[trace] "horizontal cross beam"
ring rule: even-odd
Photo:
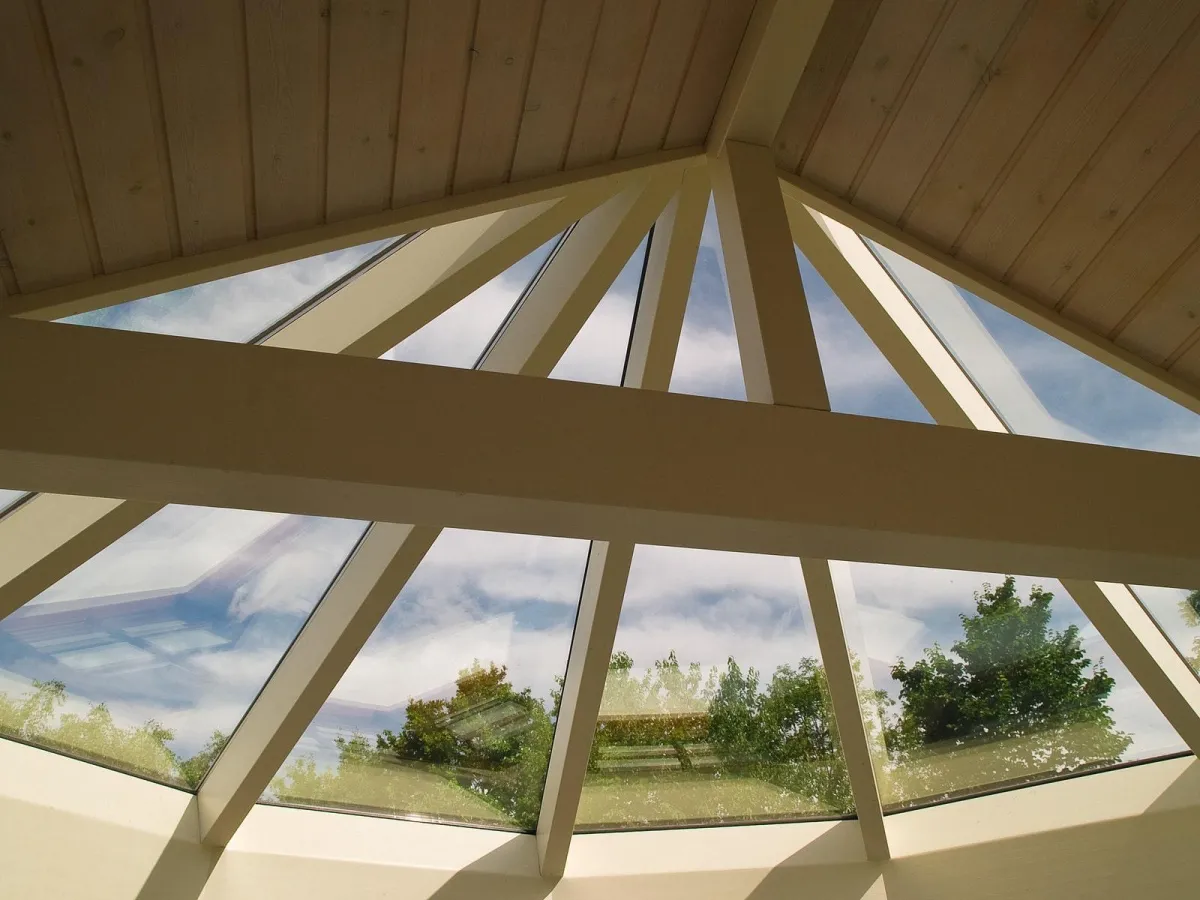
[[[1179,586],[1200,585],[1200,550],[1189,517],[1200,502],[1200,459],[797,409],[506,375],[8,319],[0,327],[0,482],[36,490],[410,523],[827,558]]]

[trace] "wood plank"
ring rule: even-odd
[[[1059,309],[1071,305],[1085,316],[1098,291],[1102,293],[1109,286],[1096,280],[1094,270],[1103,269],[1108,261],[1110,242],[1124,243],[1119,233],[1139,205],[1200,130],[1200,16],[1180,37],[1174,49],[1047,219],[1042,223],[1012,267],[1008,280],[1045,299],[1059,301]],[[1140,295],[1122,297],[1130,309]]]
[[[148,0],[158,58],[166,136],[170,153],[172,179],[178,216],[182,253],[191,255],[247,240],[246,195],[249,135],[248,130],[242,6],[240,0],[219,0],[201,6],[189,0]]]
[[[0,3],[0,84],[22,88],[0,90],[0,229],[16,282],[22,291],[36,290],[92,276],[92,266],[79,209],[72,188],[67,156],[75,154],[71,134],[60,135],[55,121],[53,95],[59,91],[53,67],[39,56],[34,30],[24,3]]]
[[[899,221],[958,122],[966,115],[996,71],[1021,22],[1026,0],[992,0],[984,4],[957,4],[945,22],[899,108],[894,113],[885,137],[875,144],[854,194],[856,203],[890,221]]]
[[[557,173],[449,197],[287,233],[189,257],[182,257],[138,269],[6,299],[4,308],[9,315],[40,319],[52,319],[262,268],[473,217],[534,204],[573,193],[575,186],[610,180],[619,185],[629,178],[683,169],[703,162],[703,148],[687,148],[660,152],[567,173]]]
[[[1165,366],[1200,325],[1200,233],[1191,245],[1161,277],[1155,287],[1140,299],[1114,330],[1114,340],[1119,345],[1135,352],[1154,363]]]
[[[821,34],[795,93],[775,141],[776,161],[778,166],[792,172],[799,171],[839,91],[879,5],[880,0],[838,0],[832,6]]]
[[[878,134],[885,123],[944,8],[946,0],[882,0],[833,105],[801,171],[806,177],[839,194],[847,193]]]
[[[480,5],[473,43],[453,185],[455,192],[491,186],[507,180],[517,140],[541,12],[541,0],[490,0]]]
[[[253,137],[257,231],[260,238],[319,224],[324,220],[327,81],[328,6],[320,0],[245,0],[251,125]]]
[[[905,227],[924,238],[947,247],[953,244],[973,214],[984,204],[992,184],[1040,116],[1045,116],[1047,103],[1064,80],[1083,63],[1112,22],[1115,10],[1112,0],[1068,0],[1064,2],[1039,2],[1023,25],[998,72],[994,73],[979,99],[904,218]]]
[[[600,16],[603,0],[545,0],[510,176],[515,180],[558,171],[563,165]]]
[[[1177,0],[1146,0],[1123,5],[1091,54],[1030,137],[993,196],[965,228],[956,249],[965,258],[986,271],[1001,275],[1007,272],[1036,229],[1061,198],[1195,15],[1194,3]]]
[[[386,209],[391,205],[401,73],[403,65],[407,11],[407,0],[332,0],[330,11],[329,92],[329,128],[326,215],[331,221]]]
[[[694,0],[661,0],[650,35],[643,64],[639,74],[616,152],[617,157],[626,157],[659,149],[663,146],[675,106],[694,52],[706,9],[705,4]]]
[[[1192,337],[1192,344],[1172,366],[1171,371],[1200,384],[1200,341],[1195,333]]]
[[[622,129],[647,46],[659,0],[605,0],[585,78],[565,162],[566,169],[602,162],[614,158]]]
[[[392,198],[393,207],[442,197],[449,191],[455,158],[470,60],[470,51],[476,16],[476,2],[443,3],[438,0],[410,0],[402,82]]]
[[[671,119],[664,144],[664,148],[676,148],[703,143],[709,131],[753,9],[755,0],[710,0],[692,58]]]
[[[1156,281],[1189,247],[1196,238],[1200,219],[1200,135],[1196,135],[1105,247],[1073,292],[1074,301],[1061,310],[1069,317],[1084,322],[1101,334],[1111,334],[1140,299],[1152,289]]]
[[[0,480],[44,490],[387,521],[746,551],[987,571],[1054,572],[1066,577],[1187,587],[1200,581],[1200,548],[1189,525],[1200,498],[1200,458],[609,386],[10,319],[0,320],[0,382],[29,386],[0,396]],[[1095,515],[1096,485],[1105,485],[1105,515]]]
[[[43,4],[79,158],[104,269],[109,272],[132,268],[172,257],[166,193],[171,188],[160,168],[154,125],[151,88],[147,81],[145,53],[152,53],[151,36],[142,32],[135,0],[115,0],[81,5],[65,0],[47,0]]]

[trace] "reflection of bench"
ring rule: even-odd
[[[713,772],[720,764],[720,760],[708,743],[688,743],[681,746],[666,744],[606,745],[598,748],[596,766],[597,771],[608,773],[646,773],[683,770],[684,761],[680,753],[680,748],[690,761],[692,770],[699,772]]]

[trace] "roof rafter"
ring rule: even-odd
[[[1014,288],[978,271],[975,267],[940,250],[794,174],[780,171],[778,175],[785,194],[813,209],[854,228],[857,232],[902,255],[906,256],[933,272],[957,284],[1011,314],[1192,411],[1200,414],[1200,386],[1153,364],[1104,337],[1056,312]]]
[[[832,0],[757,0],[708,134],[707,151],[711,156],[719,154],[727,140],[768,146],[772,145],[832,5]]]
[[[559,877],[564,873],[635,545],[627,541],[593,541],[588,556],[538,822],[537,838],[540,872],[547,877]],[[709,189],[706,169],[698,167],[686,171],[681,187],[655,224],[631,335],[629,358],[622,383],[625,387],[667,391],[682,326],[706,212]]]
[[[440,527],[375,523],[329,589],[243,719],[200,788],[199,801],[202,841],[217,846],[226,844],[284,762],[289,753],[439,535]],[[668,174],[635,184],[579,222],[519,302],[476,367],[485,371],[518,373],[531,360],[552,368],[635,249],[661,205],[675,180]]]
[[[714,194],[747,397],[750,402],[800,407],[827,413],[831,406],[779,183],[775,175],[773,152],[768,148],[730,141],[713,165]],[[858,682],[844,633],[828,560],[805,556],[800,561],[835,719],[867,858],[885,861],[890,855],[877,782],[859,698]]]

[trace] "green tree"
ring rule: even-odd
[[[1019,598],[1012,576],[997,587],[986,585],[976,596],[976,615],[961,615],[963,634],[948,654],[936,645],[910,666],[901,661],[891,668],[892,677],[900,684],[900,714],[886,734],[894,760],[906,763],[913,782],[908,790],[928,796],[946,786],[935,755],[986,743],[993,745],[978,768],[968,775],[970,788],[1053,770],[1063,772],[1119,759],[1132,739],[1115,728],[1107,701],[1115,680],[1084,654],[1076,625],[1059,631],[1050,629],[1052,593],[1033,586],[1027,602]]]
[[[1193,590],[1180,604],[1180,609],[1185,622],[1191,627],[1195,628],[1200,627],[1200,590]],[[1193,642],[1191,650],[1191,656],[1186,659],[1193,668],[1200,672],[1200,637],[1196,637]]]

